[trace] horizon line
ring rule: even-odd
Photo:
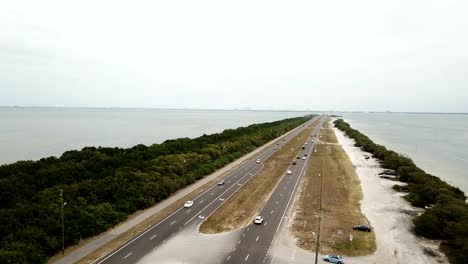
[[[353,110],[310,110],[302,109],[304,110],[276,109],[257,109],[235,108],[230,109],[214,108],[175,108],[167,107],[169,108],[161,107],[121,107],[115,106],[107,107],[103,107],[95,106],[97,107],[83,106],[38,106],[4,105],[0,105],[0,108],[54,108],[77,109],[112,109],[145,110],[186,110],[209,111],[259,111],[282,112],[312,112],[335,113],[366,113],[371,114],[376,113],[399,114],[459,114],[464,115],[468,114],[468,112],[439,112],[427,111],[429,112],[421,111],[394,111],[384,110],[380,111],[360,110],[359,111]]]

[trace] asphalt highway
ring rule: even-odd
[[[263,168],[262,164],[256,162],[256,159],[264,160],[271,156],[274,152],[296,136],[304,130],[305,126],[310,124],[320,117],[316,117],[293,130],[293,132],[277,140],[253,159],[245,164],[235,171],[231,173],[224,178],[225,184],[213,186],[195,198],[193,206],[189,208],[184,208],[183,205],[177,210],[164,219],[150,227],[141,234],[131,240],[94,263],[98,264],[135,263],[144,256],[156,248],[164,243],[178,232],[188,225],[200,222],[222,205],[226,199],[236,192],[252,177]],[[246,262],[250,257],[249,263],[262,263],[253,261],[265,255],[266,250],[265,246],[270,245],[276,230],[268,234],[272,227],[277,227],[287,206],[283,209],[278,209],[283,207],[283,203],[287,203],[286,198],[292,196],[293,190],[288,191],[293,184],[297,185],[299,173],[299,169],[304,168],[304,160],[298,160],[298,165],[292,167],[293,174],[283,178],[266,207],[262,211],[266,218],[264,225],[246,228],[253,231],[245,234],[249,240],[245,239],[242,246],[250,244],[256,246],[253,251],[240,247],[238,253],[234,254],[228,258],[239,259],[243,257],[243,252],[248,255]],[[261,241],[250,241],[256,239],[255,234],[262,235]],[[284,193],[278,193],[278,190],[284,190]],[[311,144],[306,150],[310,152]],[[285,184],[285,178],[289,180]],[[268,212],[271,209],[273,213]]]
[[[274,238],[286,214],[306,166],[311,155],[313,155],[312,151],[324,120],[323,117],[320,122],[313,131],[310,138],[315,140],[308,140],[305,150],[299,151],[297,155],[300,159],[296,159],[297,164],[290,166],[289,170],[291,170],[293,174],[284,176],[259,214],[265,218],[262,225],[252,224],[244,228],[244,232],[237,244],[232,250],[231,254],[227,256],[223,263],[252,263],[256,264],[263,263],[269,263],[271,259],[269,258],[268,253]],[[306,159],[302,160],[303,154],[307,154]]]

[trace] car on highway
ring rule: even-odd
[[[222,180],[218,182],[217,185],[224,185],[225,184],[224,180]]]
[[[189,208],[193,206],[194,202],[192,201],[186,201],[184,205],[184,208]]]
[[[344,264],[344,262],[343,258],[339,255],[325,255],[323,258],[323,260],[328,262],[340,264]]]
[[[297,163],[298,162],[294,161],[293,160],[292,165],[296,165]]]
[[[261,163],[261,161],[262,160],[258,159],[257,158],[256,163]]]
[[[353,225],[353,230],[361,231],[370,232],[371,232],[371,228],[367,226],[363,225],[355,225],[354,227]]]
[[[302,155],[304,156],[308,156],[307,152],[306,154]]]
[[[304,156],[303,155],[302,160],[306,160],[306,157]]]
[[[291,175],[292,173],[292,171],[291,170],[287,170],[286,174]]]
[[[298,156],[297,155],[296,159],[300,159],[302,157]]]
[[[262,216],[257,216],[254,221],[255,224],[262,224],[264,219]]]

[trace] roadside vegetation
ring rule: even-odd
[[[0,233],[0,263],[43,263],[51,256],[61,250],[60,190],[63,189],[63,198],[67,203],[64,209],[66,246],[75,245],[81,240],[98,234],[116,225],[138,210],[146,209],[164,199],[178,190],[200,179],[245,154],[309,120],[311,115],[268,123],[256,124],[235,129],[228,129],[223,132],[191,139],[187,138],[168,140],[163,143],[149,146],[139,145],[126,149],[120,148],[86,147],[81,150],[67,151],[60,158],[52,157],[44,158],[38,161],[22,161],[7,165],[0,166]]]
[[[262,161],[264,168],[254,176],[237,192],[230,198],[217,210],[209,217],[203,223],[200,227],[200,232],[209,234],[229,231],[238,229],[250,223],[267,201],[275,187],[285,173],[287,169],[291,164],[291,161],[295,159],[297,152],[308,139],[318,121],[316,121],[297,136],[298,140],[294,139],[282,146],[279,150],[266,160]]]
[[[294,204],[293,211],[293,220],[290,231],[296,239],[297,245],[303,249],[315,251],[318,232],[319,218],[321,214],[320,243],[320,251],[327,254],[333,252],[349,256],[364,255],[370,254],[375,251],[376,246],[374,233],[354,231],[352,226],[359,224],[370,226],[360,209],[360,202],[362,195],[358,179],[353,166],[340,145],[334,144],[337,140],[328,122],[325,122],[317,143],[305,171],[298,197]],[[349,240],[351,234],[354,241]]]
[[[395,170],[400,174],[398,180],[409,184],[404,188],[408,193],[405,197],[413,206],[426,208],[425,212],[414,219],[414,230],[417,235],[429,238],[442,240],[441,249],[445,252],[451,263],[468,263],[468,207],[465,194],[460,189],[450,185],[436,176],[431,175],[425,172],[414,164],[412,160],[391,150],[387,150],[384,146],[376,144],[366,136],[354,129],[347,123],[340,119],[334,122],[335,126],[346,133],[349,137],[355,140],[355,145],[365,151],[372,153],[374,157],[380,160],[383,168]]]

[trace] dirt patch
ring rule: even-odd
[[[200,233],[211,234],[234,230],[247,225],[257,214],[267,201],[275,187],[285,173],[287,169],[295,158],[298,151],[308,139],[318,121],[316,121],[308,127],[296,137],[299,139],[294,139],[287,143],[279,150],[268,159],[263,162],[264,167],[258,174],[254,176],[237,192],[206,220],[200,227]]]
[[[336,143],[337,140],[328,122],[324,122],[326,128],[321,130],[320,141],[316,146],[306,169],[299,194],[293,209],[294,221],[290,227],[290,231],[296,239],[297,246],[308,250],[315,251],[319,219],[319,215],[322,214],[320,238],[320,251],[324,253],[336,253],[349,256],[358,255],[366,255],[375,251],[375,238],[373,233],[353,231],[352,226],[358,224],[364,224],[370,226],[367,219],[362,214],[360,208],[360,201],[362,196],[359,181],[353,166],[342,148],[338,145],[323,143],[325,142]],[[322,202],[322,211],[319,209]],[[349,239],[352,234],[352,243]],[[319,198],[322,192],[322,200]]]

